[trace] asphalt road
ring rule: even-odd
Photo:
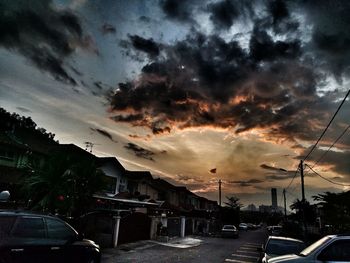
[[[128,262],[153,263],[163,263],[182,262],[186,263],[227,262],[241,263],[252,262],[256,262],[258,255],[256,248],[262,244],[267,237],[267,233],[265,229],[258,229],[240,233],[240,237],[237,239],[222,238],[206,237],[194,237],[202,240],[202,243],[198,246],[187,248],[177,248],[145,243],[139,247],[134,248],[128,251],[118,250],[108,250],[108,255],[104,254],[102,258],[102,263],[124,263]]]

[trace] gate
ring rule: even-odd
[[[148,217],[147,214],[136,212],[121,218],[119,232],[118,240],[118,244],[121,244],[133,242],[140,240],[146,240],[150,239],[151,218]]]
[[[176,217],[177,218],[167,218],[167,226],[168,236],[172,237],[175,236],[180,236],[181,227],[180,218]]]

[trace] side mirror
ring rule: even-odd
[[[264,251],[263,247],[258,247],[257,250],[259,252],[264,252]]]

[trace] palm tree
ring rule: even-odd
[[[97,168],[93,161],[80,158],[62,153],[55,153],[47,160],[42,168],[38,167],[34,167],[33,171],[29,175],[23,182],[23,188],[30,202],[30,208],[54,213],[58,212],[65,215],[79,215],[88,208],[92,195],[104,187],[104,180],[103,172]]]
[[[318,202],[318,206],[319,206],[323,213],[323,222],[326,224],[332,225],[340,230],[350,230],[350,191],[346,191],[348,192],[336,193],[327,192],[313,196],[313,199]]]

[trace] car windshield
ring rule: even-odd
[[[308,247],[303,250],[304,251],[301,251],[299,255],[303,256],[307,256],[311,254],[316,249],[323,244],[329,241],[331,238],[326,236],[319,240],[314,243]]]
[[[265,252],[266,251],[267,254],[280,255],[288,254],[299,253],[302,248],[303,243],[295,241],[288,240],[272,239],[268,242]]]

